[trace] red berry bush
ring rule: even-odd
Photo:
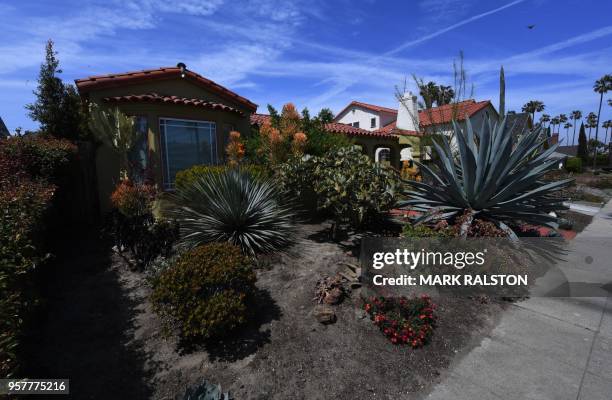
[[[369,297],[364,303],[364,309],[369,314],[371,319],[393,344],[405,344],[409,345],[413,348],[419,348],[426,344],[432,336],[435,324],[436,318],[434,314],[436,307],[429,296],[424,295],[410,299],[403,297],[396,298],[374,297]]]

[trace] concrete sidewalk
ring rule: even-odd
[[[427,400],[485,400],[489,399],[588,400],[612,400],[612,298],[605,291],[602,297],[581,297],[567,298],[533,297],[525,301],[515,303],[503,315],[498,325],[487,338],[452,366],[447,376],[430,393]],[[608,202],[594,217],[593,221],[571,244],[567,262],[559,268],[573,282],[612,282],[612,202]]]

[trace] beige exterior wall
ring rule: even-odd
[[[163,178],[162,150],[159,123],[160,118],[170,118],[214,122],[216,126],[216,152],[218,161],[224,159],[224,146],[227,132],[223,128],[227,125],[247,136],[250,130],[250,111],[243,106],[223,98],[207,91],[201,87],[181,78],[176,78],[155,82],[104,89],[88,92],[85,96],[89,101],[94,102],[106,107],[118,106],[122,112],[128,115],[145,117],[147,121],[147,140],[149,152],[149,162],[157,184],[162,188]],[[96,160],[100,207],[102,212],[108,211],[110,207],[109,197],[119,179],[118,156],[109,148],[102,146],[97,151]],[[181,105],[161,103],[136,102],[118,103],[105,103],[102,99],[106,97],[152,93],[163,95],[202,99],[223,104],[242,111],[242,116],[232,112],[208,109],[189,105]]]

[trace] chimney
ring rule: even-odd
[[[419,131],[419,119],[417,105],[417,96],[412,94],[412,92],[408,92],[403,95],[399,103],[398,110],[396,125],[398,129],[414,131]]]

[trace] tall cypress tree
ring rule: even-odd
[[[30,118],[40,123],[40,133],[73,140],[78,138],[84,130],[84,119],[79,96],[74,86],[64,84],[58,76],[61,72],[57,55],[53,47],[53,41],[49,40],[46,45],[46,51],[45,62],[41,64],[38,81],[38,85],[34,93],[37,99],[34,103],[26,105]]]
[[[584,163],[586,163],[588,158],[588,154],[587,141],[584,123],[581,123],[579,134],[578,143],[577,156],[582,159]]]

